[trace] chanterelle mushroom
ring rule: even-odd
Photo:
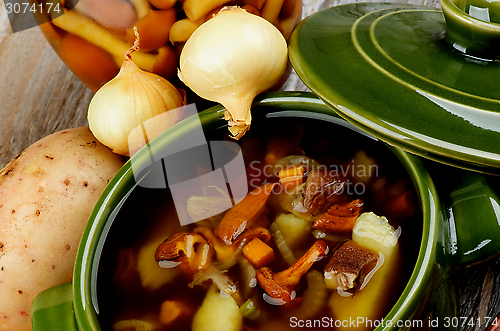
[[[267,199],[271,193],[276,183],[269,183],[258,187],[251,192],[225,214],[219,225],[214,232],[219,238],[229,245],[246,229],[253,227],[267,227],[269,224],[266,213],[267,208],[265,206]]]
[[[209,245],[204,237],[198,234],[194,234],[185,232],[180,232],[166,239],[163,243],[159,245],[155,253],[155,259],[158,261],[169,261],[178,262],[184,271],[193,275],[199,271],[208,268],[212,260],[213,252],[213,248]]]
[[[318,217],[313,223],[312,228],[328,232],[351,232],[357,218],[363,211],[364,204],[362,200],[357,199],[347,204],[335,204],[331,207],[330,207],[326,213]]]
[[[295,297],[294,288],[299,282],[302,276],[306,274],[315,262],[316,262],[325,256],[328,251],[328,247],[325,241],[320,239],[315,242],[304,255],[287,269],[274,274],[270,268],[266,267],[261,268],[257,271],[256,276],[257,280],[260,285],[269,296],[274,299],[277,304],[286,304],[292,301]]]

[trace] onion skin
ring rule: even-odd
[[[191,36],[186,43],[181,54],[179,76],[183,82],[197,94],[203,98],[220,103],[226,108],[225,117],[229,124],[229,129],[235,139],[240,139],[250,127],[251,121],[251,114],[250,109],[255,96],[269,89],[275,85],[286,71],[288,58],[287,45],[286,41],[278,29],[266,20],[260,17],[249,13],[238,7],[225,7],[222,11],[200,26]]]

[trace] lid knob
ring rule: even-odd
[[[447,27],[445,39],[456,49],[464,54],[485,59],[500,59],[500,2],[483,0],[441,0],[441,5]]]

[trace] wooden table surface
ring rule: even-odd
[[[27,147],[39,139],[54,132],[67,128],[87,125],[87,108],[93,93],[73,75],[57,56],[46,41],[37,27],[17,33],[12,33],[3,2],[0,0],[0,153],[0,168],[4,167],[9,161]],[[494,317],[500,312],[500,258],[494,258],[489,261],[464,269],[454,271],[450,279],[456,291],[459,310],[457,317],[470,317],[483,321],[485,316]],[[329,6],[358,1],[354,0],[304,0],[303,17]],[[292,75],[285,86],[285,90],[305,91],[307,89],[296,75]],[[400,0],[408,3],[431,6],[439,8],[439,0]],[[472,323],[458,329],[462,330],[486,330],[488,326]]]

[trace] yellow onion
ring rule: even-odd
[[[288,57],[286,40],[277,28],[265,19],[249,13],[238,7],[225,7],[215,16],[203,24],[193,33],[184,46],[180,58],[179,78],[191,89],[203,98],[220,103],[226,108],[225,117],[228,121],[231,134],[237,139],[244,135],[251,125],[251,105],[256,95],[269,89],[277,83],[286,70]]]
[[[96,138],[103,144],[111,148],[115,153],[128,156],[133,155],[139,148],[182,119],[182,106],[186,104],[185,99],[177,89],[163,77],[145,71],[139,68],[131,59],[131,53],[139,49],[139,40],[137,37],[135,45],[125,54],[125,59],[117,76],[100,88],[91,100],[88,111],[88,120],[90,129]]]

